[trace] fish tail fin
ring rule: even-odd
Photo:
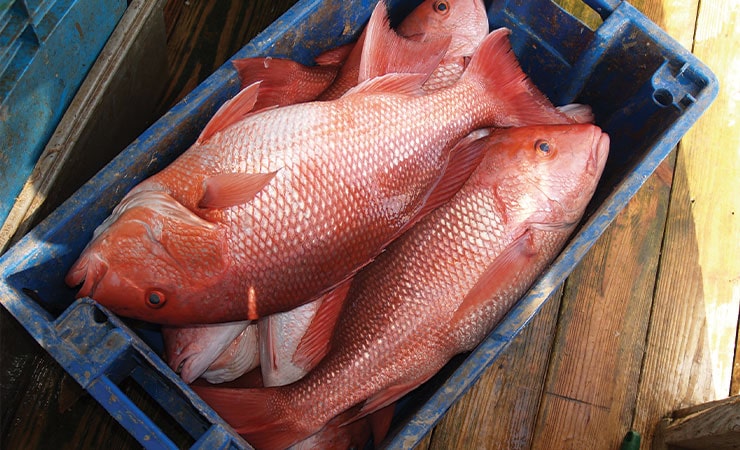
[[[505,127],[544,124],[565,124],[574,122],[571,118],[557,109],[523,72],[509,42],[510,29],[500,28],[491,32],[482,42],[472,57],[470,63],[459,82],[479,86],[484,91],[477,96],[484,102],[486,98],[493,103],[491,107],[503,111],[491,126]]]
[[[204,386],[192,386],[196,393],[253,446],[262,449],[284,449],[312,434],[317,430],[308,430],[301,426],[304,418],[301,414],[294,414],[290,408],[288,392],[282,387],[251,389],[228,388]]]
[[[261,82],[257,99],[253,108],[255,111],[274,106],[282,106],[315,100],[321,93],[329,87],[334,80],[339,70],[339,64],[326,64],[314,66],[305,66],[292,60],[266,57],[264,58],[249,58],[236,60],[232,62],[238,73],[243,88],[257,82]]]

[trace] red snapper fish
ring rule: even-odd
[[[94,233],[93,238],[66,276],[68,286],[82,285],[77,296],[93,298],[119,315],[172,325],[252,320],[310,302],[347,280],[379,254],[385,246],[430,211],[450,197],[477,165],[476,149],[450,154],[455,143],[472,131],[482,127],[571,122],[570,118],[553,107],[524,75],[510,47],[507,28],[494,31],[484,39],[460,80],[452,86],[425,95],[420,87],[439,61],[429,61],[422,74],[396,74],[373,77],[378,70],[385,74],[388,60],[402,60],[407,43],[414,44],[411,55],[417,54],[421,45],[441,58],[448,42],[418,42],[401,39],[390,29],[385,6],[379,2],[368,25],[360,85],[336,101],[297,104],[250,114],[260,86],[247,87],[220,109],[205,128],[195,144],[169,166],[133,188]]]
[[[355,277],[331,341],[331,349],[321,362],[301,380],[288,386],[258,389],[196,388],[196,392],[257,449],[283,448],[316,432],[334,417],[353,408],[358,410],[346,423],[389,405],[433,376],[453,355],[474,349],[557,254],[581,218],[606,163],[610,138],[594,125],[580,124],[499,129],[471,144],[487,149],[483,160],[456,195],[389,246],[374,262]]]
[[[335,100],[358,84],[359,73],[365,36],[364,31],[357,42],[333,49],[316,58],[317,66],[305,66],[291,60],[268,57],[240,59],[233,62],[239,73],[243,88],[260,80],[262,92],[254,108],[259,109],[275,105],[285,105],[316,100]],[[425,0],[406,17],[397,28],[399,35],[418,41],[432,41],[449,37],[451,41],[444,57],[422,87],[425,92],[449,86],[459,79],[469,58],[489,31],[488,17],[482,0]],[[396,62],[396,71],[407,72],[417,63],[417,59],[427,57],[421,53],[410,60]]]
[[[212,373],[228,373],[229,381],[240,376],[254,367],[243,362],[259,359],[262,385],[267,386],[281,386],[299,380],[319,362],[327,352],[331,334],[342,308],[350,284],[349,280],[316,300],[288,311],[269,315],[259,319],[257,325],[259,336],[258,340],[259,349],[247,347],[233,343],[226,352],[222,348],[234,333],[234,328],[229,323],[178,328],[164,328],[163,335],[167,349],[173,340],[178,346],[167,352],[169,364],[174,369],[188,363],[178,371],[188,384],[202,373],[208,381],[215,382]],[[461,140],[455,147],[462,147],[479,138],[488,134],[487,130],[477,130]],[[234,323],[236,330],[244,329],[246,322]],[[217,358],[218,368],[206,367]],[[255,351],[260,354],[255,358]]]

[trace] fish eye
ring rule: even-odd
[[[433,7],[435,11],[441,14],[447,14],[449,11],[449,2],[444,0],[440,0],[440,1],[435,2]]]
[[[149,307],[157,309],[162,307],[166,303],[166,299],[165,294],[157,290],[153,290],[149,292],[146,298],[146,303]]]
[[[544,156],[547,156],[551,154],[553,149],[551,145],[545,140],[537,140],[535,143],[535,150],[540,154]]]

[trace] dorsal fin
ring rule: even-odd
[[[359,71],[358,83],[372,78],[392,73],[425,73],[428,77],[439,64],[446,52],[451,40],[451,36],[427,41],[410,40],[399,35],[390,27],[390,21],[384,1],[380,1],[376,6],[367,25]]]
[[[361,93],[379,93],[383,92],[388,93],[402,94],[415,96],[424,95],[424,92],[421,87],[428,77],[426,74],[408,74],[392,73],[367,80],[363,82],[346,92],[344,96]]]
[[[204,193],[198,205],[201,208],[221,209],[247,203],[273,179],[277,172],[251,174],[245,173],[228,173],[215,175],[204,180]]]
[[[217,111],[208,123],[197,140],[197,143],[202,143],[206,141],[214,134],[238,122],[247,116],[253,111],[259,89],[259,81],[246,87],[231,99],[225,102]]]

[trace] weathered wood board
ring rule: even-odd
[[[673,22],[672,18],[681,17],[693,9],[684,2],[664,3],[666,28],[675,32],[679,39],[713,70],[720,80],[720,96],[679,144],[674,181],[656,289],[643,373],[636,407],[635,428],[649,428],[674,409],[729,396],[740,303],[740,243],[737,238],[740,232],[736,213],[740,207],[738,171],[740,167],[740,130],[737,125],[740,82],[737,43],[740,39],[737,21],[740,5],[734,1],[701,2],[696,16]],[[696,25],[693,43],[687,44],[681,36],[688,32],[684,27],[693,21]]]
[[[648,181],[617,218],[568,280],[557,326],[557,332],[533,441],[533,448],[616,448],[632,424],[632,416],[644,353],[644,341],[648,326],[662,233],[666,213],[672,167],[670,157]]]
[[[549,360],[562,290],[554,293],[493,365],[447,414],[435,428],[431,436],[430,449],[475,448],[493,448],[524,449],[529,448],[541,395],[542,388]]]

